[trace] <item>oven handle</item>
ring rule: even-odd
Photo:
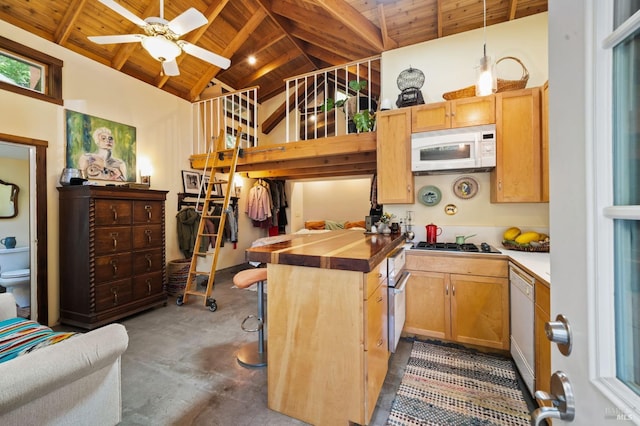
[[[399,282],[394,288],[394,294],[396,294],[404,292],[405,290],[406,285],[411,275],[411,273],[407,271],[405,271],[400,274],[401,278]]]

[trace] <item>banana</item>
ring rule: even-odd
[[[519,228],[515,227],[511,227],[504,232],[503,236],[504,240],[508,240],[510,241],[515,240],[517,236],[521,234],[521,230]]]
[[[537,232],[529,231],[530,232],[526,232],[519,235],[515,238],[515,242],[519,244],[528,244],[533,241],[538,241],[540,240],[540,236]]]

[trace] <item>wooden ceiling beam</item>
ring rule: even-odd
[[[349,49],[349,42],[338,37],[329,37],[325,38],[321,37],[317,34],[296,25],[290,33],[299,39],[323,49],[331,53],[342,57],[351,58],[357,58],[362,57],[361,49]]]
[[[249,84],[256,81],[260,78],[273,71],[279,67],[294,59],[299,55],[297,51],[292,51],[290,50],[283,55],[260,68],[250,75],[244,78],[238,82],[239,87],[245,87],[251,85]]]
[[[193,31],[186,37],[186,40],[194,45],[208,31],[213,22],[220,14],[229,1],[230,0],[219,0],[213,2],[207,9],[204,14],[208,22],[204,25]],[[161,89],[166,83],[170,77],[161,73],[156,80],[156,86]],[[187,55],[183,54],[178,57],[176,61],[179,67]]]
[[[87,0],[73,0],[68,7],[62,20],[59,25],[58,25],[54,34],[54,42],[60,45],[64,45],[66,42],[71,32],[74,28],[74,25],[84,6]]]
[[[316,2],[327,11],[336,19],[357,35],[366,43],[379,53],[385,50],[385,44],[382,38],[381,31],[370,21],[344,0],[316,0]],[[392,41],[388,43],[390,48],[394,48],[398,47],[397,42]]]
[[[384,50],[389,50],[393,48],[398,46],[398,43],[389,36],[386,21],[386,16],[384,10],[384,4],[379,4],[377,9],[379,22],[381,31]]]
[[[267,12],[262,9],[258,9],[252,16],[250,20],[246,24],[236,35],[224,50],[221,56],[231,57],[251,35],[267,16]],[[191,100],[196,99],[199,95],[217,74],[220,70],[220,68],[212,65],[201,76],[191,89],[189,96]]]
[[[516,18],[516,14],[517,10],[518,0],[510,0],[509,2],[508,15],[508,20],[513,20]]]
[[[257,2],[263,9],[273,21],[287,37],[299,51],[302,56],[312,65],[315,70],[319,68],[310,56],[307,55],[303,45],[294,37],[289,33],[287,23],[278,15],[273,11],[272,0],[256,0]]]
[[[442,4],[443,0],[437,0],[436,8],[437,8],[436,12],[437,26],[437,38],[442,38],[443,36],[443,21]]]

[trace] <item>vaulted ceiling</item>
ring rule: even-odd
[[[161,64],[150,56],[139,43],[98,45],[88,40],[88,36],[143,33],[139,27],[96,0],[1,0],[0,19],[182,98],[194,101],[214,78],[236,90],[259,85],[259,102],[264,101],[284,91],[284,80],[290,77],[376,55],[384,51],[480,28],[483,24],[483,0],[164,0],[164,18],[171,20],[192,6],[204,14],[209,23],[183,36],[184,40],[231,59],[231,66],[224,70],[184,53],[177,59],[181,75],[169,77],[162,73]],[[547,11],[547,0],[487,0],[487,26]],[[116,0],[120,5],[139,17],[160,16],[160,0]],[[258,61],[252,66],[246,59],[252,54]]]

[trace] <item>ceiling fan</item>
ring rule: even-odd
[[[146,34],[135,34],[96,36],[87,37],[93,42],[100,44],[110,44],[140,42],[150,55],[162,63],[162,69],[165,75],[172,76],[180,75],[176,59],[183,51],[189,54],[223,69],[229,68],[230,60],[212,52],[180,39],[181,36],[204,25],[208,22],[205,16],[194,8],[190,8],[169,22],[163,18],[163,0],[160,0],[160,17],[149,17],[143,20],[113,0],[98,0],[103,4],[130,21],[142,28]]]

